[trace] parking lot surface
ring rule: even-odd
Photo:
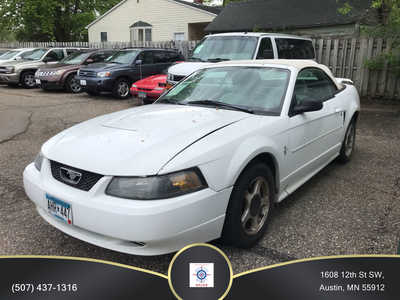
[[[396,254],[400,236],[400,105],[374,105],[364,105],[359,119],[355,153],[352,161],[345,165],[334,162],[317,175],[276,208],[274,216],[265,236],[256,247],[246,250],[222,246],[217,243],[230,259],[235,273],[294,259],[332,255],[353,254]],[[66,235],[46,223],[37,213],[33,205],[24,193],[22,178],[23,168],[33,160],[43,142],[60,131],[82,121],[107,113],[138,105],[135,99],[119,101],[108,96],[90,97],[85,94],[73,95],[60,92],[44,92],[38,89],[28,90],[0,86],[0,255],[52,255],[97,258],[166,273],[172,255],[149,257],[126,255],[91,245]]]

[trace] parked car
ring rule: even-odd
[[[205,64],[214,63],[222,61],[252,59],[306,59],[315,60],[315,50],[311,39],[292,35],[271,33],[257,33],[237,32],[235,33],[227,33],[208,35],[196,46],[191,56],[186,63],[170,67],[168,71],[168,87],[171,87],[188,75],[204,66]]]
[[[88,65],[95,63],[103,62],[117,51],[114,50],[83,50],[74,53],[61,60],[59,63],[45,65],[38,70],[35,75],[36,84],[41,86],[41,88],[45,90],[58,89],[64,89],[73,93],[79,93],[82,89],[79,81],[75,78],[78,70],[82,66]]]
[[[102,92],[111,92],[116,98],[124,99],[130,97],[130,88],[133,82],[152,75],[158,74],[175,62],[185,60],[177,51],[169,49],[163,49],[135,48],[133,49],[125,49],[116,53],[105,62],[83,67],[78,72],[78,79],[88,94],[92,95],[96,95]]]
[[[140,80],[132,84],[130,91],[132,95],[141,99],[146,104],[152,103],[160,97],[162,93],[166,90],[167,69],[160,74],[151,76]],[[175,63],[181,63],[180,61]]]
[[[9,50],[1,55],[0,58],[0,64],[13,61],[22,60],[24,56],[30,54],[33,49],[34,51],[34,48],[21,48],[19,49],[15,49]]]
[[[4,63],[0,65],[0,83],[6,83],[10,85],[17,85],[21,84],[24,88],[32,88],[36,87],[35,76],[35,72],[41,67],[47,64],[55,63],[75,52],[80,50],[80,48],[38,48],[28,52],[21,56],[21,60]]]
[[[146,103],[151,103],[158,99],[163,92],[164,92],[166,88],[166,84],[167,76],[166,74],[157,74],[159,75],[154,75],[138,81],[133,84],[132,85],[130,90],[132,95],[137,97],[141,99]]]
[[[34,162],[27,166],[23,174],[25,191],[35,204],[40,215],[50,224],[71,236],[102,247],[131,254],[156,255],[175,251],[190,243],[210,241],[221,237],[223,242],[242,247],[252,247],[265,233],[275,202],[280,202],[336,158],[344,162],[350,161],[354,151],[357,119],[360,108],[359,96],[355,87],[334,78],[328,68],[313,61],[287,60],[264,60],[260,61],[224,62],[196,71],[165,94],[153,105],[141,106],[95,118],[67,129],[45,143]]]

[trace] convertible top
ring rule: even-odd
[[[284,68],[288,69],[293,68],[299,71],[299,70],[310,67],[323,69],[322,70],[329,76],[339,89],[343,88],[343,84],[334,77],[330,69],[326,66],[318,63],[313,60],[296,60],[274,59],[266,59],[262,60],[236,60],[226,61],[215,64],[205,66],[205,68],[217,67],[228,66],[267,66]]]

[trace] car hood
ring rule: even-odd
[[[80,65],[73,65],[69,64],[55,63],[57,64],[50,65],[48,64],[40,67],[40,70],[55,70],[53,71],[60,70],[69,70],[78,69]]]
[[[125,64],[107,63],[92,63],[94,64],[90,64],[90,66],[86,67],[82,67],[81,70],[92,70],[96,71],[109,70],[114,68],[117,67],[125,66]]]
[[[155,75],[145,78],[134,83],[134,84],[138,86],[149,87],[157,87],[159,83],[166,83],[167,77],[167,75],[161,74],[159,75]]]
[[[209,134],[239,121],[252,116],[243,112],[193,106],[185,106],[166,104],[154,104],[122,111],[93,119],[77,125],[58,134],[43,145],[42,150],[45,157],[73,167],[105,175],[124,176],[144,176],[157,174],[161,168],[183,150]]]
[[[202,62],[184,62],[172,66],[168,69],[168,73],[179,76],[187,76],[196,71],[202,68],[213,64],[214,63]]]

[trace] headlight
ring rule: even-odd
[[[13,66],[8,66],[10,67],[6,67],[7,73],[13,73],[15,71],[15,67]]]
[[[201,190],[207,187],[207,184],[203,176],[198,168],[195,168],[187,170],[159,176],[141,177],[115,177],[111,182],[106,190],[106,194],[113,196],[130,199],[141,200],[153,200],[171,198]]]
[[[167,76],[167,80],[172,80],[173,75],[170,73],[168,73]]]
[[[43,156],[41,152],[39,152],[36,157],[34,161],[34,164],[37,170],[40,171],[41,171],[41,169],[43,161]]]
[[[63,70],[57,70],[56,72],[55,70],[55,75],[59,75],[63,74]]]
[[[97,75],[97,77],[110,77],[111,76],[111,72],[98,72]]]
[[[138,87],[134,84],[133,83],[131,87],[133,88],[137,88]]]

